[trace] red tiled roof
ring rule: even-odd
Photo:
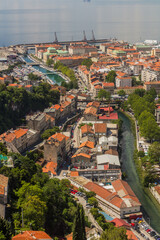
[[[92,182],[88,182],[88,183],[84,185],[84,187],[91,191],[95,192],[95,193],[104,199],[106,199],[109,195],[110,197],[111,192],[105,189],[97,184]]]
[[[111,113],[110,116],[102,115],[104,116],[99,116],[99,119],[106,120],[118,120],[118,114],[116,113]]]
[[[81,130],[82,134],[87,133],[94,133],[92,129],[92,126],[90,126],[86,124],[85,125],[81,127]]]
[[[71,177],[75,177],[79,176],[79,175],[78,171],[71,171],[70,176]]]
[[[93,149],[94,147],[94,142],[88,141],[84,142],[79,146],[79,148],[86,147]]]
[[[103,82],[103,86],[106,87],[114,87],[114,83],[111,83]]]
[[[100,102],[93,101],[95,102],[89,102],[86,107],[91,107],[92,106],[98,108],[100,106]]]
[[[78,153],[80,154],[76,154],[71,157],[73,158],[81,156],[85,157],[90,159],[91,157],[91,156],[85,153]]]
[[[129,224],[125,221],[122,219],[116,218],[112,220],[111,223],[114,223],[115,227],[125,227],[130,228],[131,227],[130,224]]]
[[[132,231],[127,229],[126,234],[128,238],[128,240],[138,240],[138,239]]]
[[[64,140],[65,138],[66,140],[66,136],[64,134],[60,133],[57,133],[53,135],[48,138],[49,141],[51,138],[52,138],[60,142]]]
[[[108,111],[112,112],[115,110],[111,107],[101,107],[100,110],[104,110],[106,112],[110,112]]]
[[[112,185],[117,193],[120,191],[122,192],[123,190],[123,198],[131,199],[135,202],[139,204],[140,204],[139,200],[138,199],[132,190],[128,183],[122,180],[118,179],[118,180],[112,182]]]
[[[42,239],[45,240],[43,239],[48,240],[52,240],[52,238],[46,233],[42,231],[27,231],[23,232],[13,237],[12,236],[12,240],[38,240]]]
[[[57,175],[55,170],[57,167],[57,163],[52,162],[48,162],[45,167],[42,168],[42,171],[45,173],[51,172],[53,175]]]
[[[85,109],[84,114],[89,114],[97,116],[97,109],[94,107],[89,107]]]
[[[95,123],[94,125],[95,133],[106,133],[107,131],[107,127],[106,123]]]

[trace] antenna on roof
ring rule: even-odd
[[[53,42],[58,43],[58,40],[56,32],[54,33],[55,37],[55,41]]]
[[[93,30],[92,31],[92,41],[95,41],[95,36]]]
[[[87,41],[86,35],[84,29],[83,32],[83,41]]]

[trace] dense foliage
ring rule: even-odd
[[[135,118],[138,120],[138,124],[140,128],[140,133],[143,137],[152,142],[154,140],[160,140],[160,129],[157,123],[156,122],[154,114],[155,112],[155,103],[154,101],[156,94],[154,89],[152,89],[146,93],[145,92],[144,90],[138,89],[140,90],[136,90],[135,93],[131,94],[128,99],[128,101],[134,113]]]
[[[126,233],[126,229],[122,227],[120,228],[114,228],[106,229],[102,234],[100,238],[100,240],[114,240],[112,239],[117,240],[126,240],[128,239]]]
[[[1,101],[0,108],[0,127],[1,125],[0,133],[1,133],[11,128],[21,124],[25,115],[31,112],[34,112],[38,110],[42,111],[47,107],[58,102],[59,100],[59,92],[54,90],[52,90],[50,85],[46,83],[42,83],[38,86],[33,88],[33,92],[31,93],[25,90],[24,88],[8,87],[5,85],[0,85],[0,103]]]
[[[11,238],[13,231],[11,225],[7,220],[0,218],[0,239],[3,240],[11,240]]]
[[[84,65],[88,68],[86,69],[90,69],[90,68],[93,62],[92,61],[89,57],[88,59],[84,59],[81,64],[82,65]]]
[[[115,71],[113,70],[112,70],[107,74],[106,78],[106,82],[111,82],[115,84],[115,79],[117,75]]]
[[[82,206],[83,205],[79,205],[78,203],[77,208],[75,215],[73,226],[73,240],[86,240],[85,224],[84,210]]]
[[[96,220],[97,222],[104,231],[107,229],[109,229],[113,227],[114,227],[112,223],[106,222],[104,215],[99,212],[98,208],[92,208],[90,211]]]
[[[69,180],[50,179],[46,173],[43,173],[41,167],[35,163],[38,157],[36,153],[28,153],[26,157],[24,157],[18,154],[13,154],[13,158],[15,167],[11,169],[12,168],[3,167],[0,169],[0,173],[5,175],[9,177],[9,196],[11,208],[10,209],[10,218],[14,224],[15,229],[21,229],[23,226],[23,229],[44,230],[51,236],[63,236],[72,232],[73,222],[76,210],[76,203],[73,199],[69,192],[70,184]],[[23,223],[22,220],[22,210],[23,212]]]
[[[54,134],[58,132],[60,132],[60,130],[58,126],[55,126],[51,129],[49,129],[45,130],[41,136],[41,137],[43,140],[47,139]]]
[[[101,89],[98,93],[98,98],[104,100],[102,99],[106,99],[108,101],[112,100],[111,99],[111,93],[110,92],[105,90],[106,89]]]
[[[56,62],[54,65],[54,69],[56,69],[61,72],[65,75],[70,79],[70,82],[68,83],[67,84],[64,80],[61,85],[65,87],[66,87],[67,90],[69,90],[73,88],[76,89],[78,88],[78,83],[73,70],[66,66],[60,62]]]
[[[41,77],[35,74],[34,74],[31,72],[28,76],[31,81],[34,81],[42,79],[41,78]]]

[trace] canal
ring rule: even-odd
[[[34,66],[32,67],[36,69],[34,70],[37,70],[41,72],[47,76],[53,83],[54,84],[62,85],[61,84],[61,82],[65,81],[62,77],[55,73],[39,66]],[[33,62],[30,58],[26,57],[23,57],[23,59],[27,62]]]
[[[122,137],[120,143],[122,147],[121,162],[122,160],[122,170],[126,172],[127,176],[127,181],[128,183],[131,187],[140,201],[142,205],[142,210],[145,220],[149,223],[150,223],[151,227],[160,233],[160,208],[158,204],[152,202],[150,198],[145,192],[141,184],[140,183],[134,162],[133,158],[134,150],[134,136],[131,129],[131,125],[130,121],[123,113],[119,112],[119,118],[123,120],[122,131]]]

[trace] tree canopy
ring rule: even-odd
[[[60,62],[59,61],[54,64],[54,69],[56,69],[61,72],[65,75],[70,79],[70,82],[68,83],[67,84],[64,80],[61,84],[61,86],[63,86],[67,88],[67,90],[69,90],[73,88],[77,89],[78,87],[78,83],[75,75],[73,70],[66,66]]]
[[[128,240],[126,233],[126,229],[121,227],[122,228],[114,228],[106,229],[102,234],[100,238],[100,240],[114,240],[112,239],[117,240]]]
[[[47,139],[51,136],[57,132],[60,132],[60,130],[58,126],[55,126],[51,129],[49,129],[45,130],[41,136],[41,137],[43,140]]]
[[[106,82],[113,82],[115,85],[115,79],[117,75],[115,71],[113,70],[111,70],[106,77]]]
[[[57,103],[59,100],[60,95],[58,91],[52,90],[50,84],[46,83],[42,83],[38,86],[33,88],[33,92],[31,93],[25,90],[24,88],[8,87],[4,85],[0,85],[0,122],[1,127],[0,132],[1,133],[9,129],[20,125],[24,122],[24,118],[28,113],[38,111],[42,111],[47,107],[51,106],[53,104]]]
[[[89,57],[88,59],[84,59],[81,64],[82,65],[84,65],[88,68],[86,69],[90,69],[90,67],[92,64],[93,63],[91,59]]]

